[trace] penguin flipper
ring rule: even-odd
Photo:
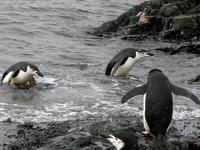
[[[114,65],[113,63],[109,63],[106,68],[105,74],[106,76],[110,76],[112,69]]]
[[[183,96],[188,98],[192,100],[197,104],[200,104],[200,102],[198,98],[191,92],[185,89],[172,84],[171,85],[171,89],[174,94],[177,95]]]
[[[11,72],[7,73],[9,72],[4,72],[3,76],[2,77],[2,83],[5,84],[5,83],[10,84],[11,79],[13,76],[14,72],[12,70]]]
[[[125,103],[126,102],[131,98],[138,95],[142,95],[145,94],[146,90],[146,84],[143,85],[138,87],[137,87],[127,92],[122,98],[121,103]]]
[[[115,76],[114,75],[119,67],[123,61],[123,59],[121,59],[121,60],[117,62],[114,66],[112,70],[111,76]]]
[[[108,76],[113,76],[122,62],[123,60],[124,59],[119,60],[115,59],[117,60],[113,60],[110,62],[109,63],[106,68],[106,70],[105,75]]]

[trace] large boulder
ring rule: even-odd
[[[176,5],[175,3],[171,3],[167,4],[162,5],[162,7],[161,7],[159,12],[161,16],[165,17],[169,17],[174,16],[182,14],[181,13],[179,9]]]
[[[174,30],[189,29],[198,29],[200,27],[197,21],[195,20],[200,17],[198,16],[176,16],[178,17],[174,17],[172,23],[172,27]]]

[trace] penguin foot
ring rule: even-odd
[[[146,131],[142,131],[142,133],[146,135],[150,134],[150,132],[145,130]]]

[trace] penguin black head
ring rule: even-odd
[[[106,136],[104,135],[109,142],[118,150],[137,150],[138,148],[138,144],[137,139],[135,135],[135,131],[132,131],[134,130],[128,128],[128,129],[121,131],[121,130],[116,132],[112,134],[110,134]]]
[[[161,72],[162,74],[162,71],[156,68],[151,70],[150,69],[149,74],[151,74],[157,72]]]
[[[39,76],[43,77],[43,74],[39,71],[38,67],[32,64],[29,64],[27,67],[27,72],[29,70],[31,72],[35,75],[39,75]]]
[[[154,54],[147,51],[143,51],[145,50],[141,51],[137,51],[138,53],[144,57],[147,56],[154,56]]]

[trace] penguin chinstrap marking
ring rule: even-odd
[[[147,52],[141,52],[134,50],[136,49],[131,48],[128,48],[121,50],[119,53],[114,56],[108,64],[106,68],[105,75],[108,76],[126,76],[138,60],[144,57],[149,56],[153,56],[154,54]]]
[[[1,79],[3,84],[6,84],[20,88],[25,88],[30,87],[36,85],[35,80],[33,77],[34,75],[38,75],[42,77],[43,77],[43,74],[39,71],[38,67],[28,62],[19,62],[9,67],[3,74],[2,79]]]
[[[135,96],[140,95],[144,95],[143,110],[143,122],[145,130],[143,133],[148,134],[152,133],[155,137],[159,135],[164,136],[166,133],[169,126],[171,122],[173,110],[173,101],[172,92],[176,95],[178,95],[186,97],[194,101],[195,103],[200,104],[199,100],[194,94],[189,91],[185,89],[172,84],[167,77],[163,74],[161,70],[157,69],[152,69],[149,73],[146,84],[143,85],[135,88],[126,93],[123,97],[121,101],[123,103],[127,102],[128,100],[129,99]]]

